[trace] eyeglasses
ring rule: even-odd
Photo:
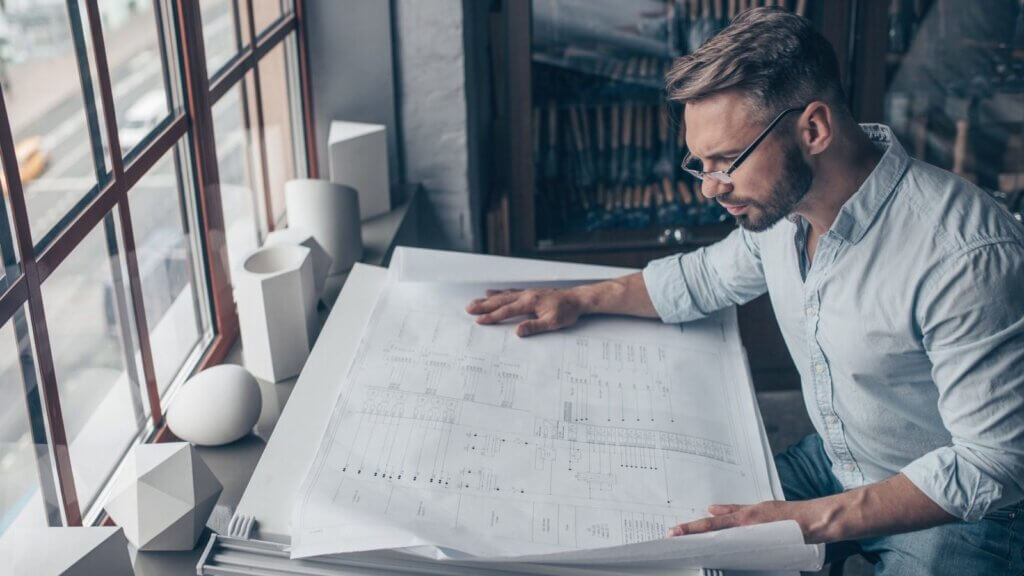
[[[773,120],[768,125],[752,143],[741,152],[727,169],[710,172],[703,172],[703,161],[695,157],[688,151],[681,165],[682,169],[701,181],[709,177],[721,183],[732,184],[732,174],[766,137],[776,124],[786,115],[791,112],[805,110],[807,106],[788,108],[782,112]]]

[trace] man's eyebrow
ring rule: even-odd
[[[729,149],[702,156],[698,154],[692,154],[699,158],[709,160],[718,160],[735,157],[741,153],[743,149]]]

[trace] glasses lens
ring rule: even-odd
[[[704,166],[702,161],[698,158],[691,156],[684,166],[687,170],[696,172],[701,173],[704,171]]]
[[[715,171],[717,172],[706,173],[705,176],[714,180],[720,183],[726,184],[730,184],[732,180],[730,175],[723,171]]]

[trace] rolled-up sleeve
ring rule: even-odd
[[[677,323],[702,318],[722,308],[745,303],[766,292],[767,288],[763,271],[759,245],[754,233],[738,228],[722,241],[686,254],[677,254],[650,262],[643,270],[644,283],[655,309],[664,323]]]
[[[965,251],[946,264],[925,289],[917,311],[924,344],[932,364],[932,377],[938,388],[938,408],[944,424],[952,438],[951,445],[934,450],[909,463],[902,471],[919,489],[950,514],[965,521],[978,521],[988,512],[1017,502],[1024,498],[1024,246],[1018,241],[996,242]]]

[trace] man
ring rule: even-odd
[[[687,149],[684,169],[702,180],[702,193],[725,206],[741,226],[724,240],[704,249],[651,262],[641,273],[572,289],[493,292],[466,307],[483,325],[527,315],[515,328],[520,337],[566,327],[585,314],[626,314],[682,323],[768,292],[790,352],[800,372],[805,403],[816,432],[775,459],[787,501],[709,507],[710,517],[672,528],[671,536],[784,519],[798,521],[808,543],[845,543],[828,548],[833,557],[854,544],[885,574],[1024,574],[1024,341],[1024,228],[984,192],[950,173],[909,158],[885,125],[857,125],[846,106],[833,49],[806,19],[776,9],[748,10],[696,52],[678,60],[667,76],[669,99],[683,103]]]

